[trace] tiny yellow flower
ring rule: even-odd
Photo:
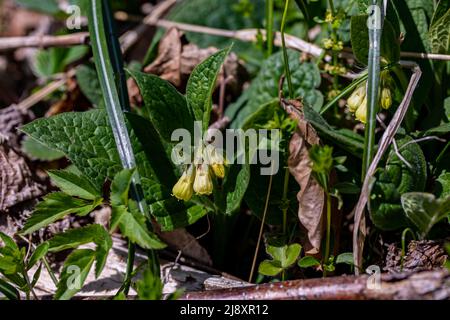
[[[350,112],[354,113],[359,107],[363,102],[366,97],[366,89],[365,85],[361,85],[363,86],[358,87],[350,96],[347,101],[347,105],[350,111]]]
[[[172,190],[173,195],[180,200],[182,200],[186,201],[190,200],[193,194],[193,184],[195,177],[195,167],[191,165],[187,170],[185,170],[182,176],[174,186]]]
[[[209,166],[205,164],[201,164],[197,169],[197,170],[194,183],[193,188],[196,193],[200,195],[208,195],[212,193],[213,189],[213,185],[209,170]]]
[[[330,23],[332,23],[334,19],[332,12],[329,10],[327,10],[325,18],[325,22]]]
[[[385,87],[386,88],[383,88],[381,95],[381,105],[383,109],[388,109],[391,107],[392,103],[392,99],[391,92],[389,88]]]
[[[328,38],[324,38],[326,39],[323,39],[323,45],[325,49],[329,49],[333,48],[334,43],[332,39]]]
[[[365,124],[366,123],[367,113],[367,98],[365,97],[363,101],[360,105],[356,111],[355,115],[356,119]]]
[[[342,51],[343,49],[343,42],[341,41],[336,42],[338,43],[333,44],[332,48],[333,48],[334,51]]]

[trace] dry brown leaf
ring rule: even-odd
[[[286,111],[298,124],[296,132],[293,135],[289,144],[289,152],[288,165],[290,172],[300,186],[300,190],[297,195],[297,199],[299,203],[298,215],[301,228],[306,236],[302,239],[302,244],[306,253],[310,255],[314,255],[319,253],[322,239],[325,203],[325,195],[323,190],[313,177],[309,155],[309,149],[312,145],[319,144],[320,140],[315,130],[304,118],[300,110],[302,104],[298,101],[289,101],[282,99],[282,103]]]
[[[159,75],[161,78],[170,82],[178,88],[181,84],[181,58],[183,47],[182,33],[177,28],[170,28],[160,42],[158,49],[158,56],[151,64],[144,68],[144,72]]]
[[[45,191],[45,187],[37,182],[36,181],[24,157],[20,155],[13,149],[9,147],[6,141],[0,141],[0,213],[4,213],[8,209],[25,201],[30,200],[43,195]],[[1,135],[0,140],[2,140]]]
[[[197,239],[187,231],[183,228],[168,232],[158,232],[159,237],[170,246],[177,250],[181,250],[183,255],[194,259],[208,266],[212,266],[212,260],[207,251],[203,246],[201,246]]]

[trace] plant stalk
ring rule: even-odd
[[[287,78],[289,94],[289,98],[292,99],[294,98],[294,93],[289,64],[289,57],[288,57],[286,45],[285,40],[285,27],[288,9],[289,7],[289,0],[286,0],[281,25],[281,31],[280,29],[281,36],[282,48],[284,61],[285,71],[286,78]]]
[[[327,264],[329,259],[330,251],[331,230],[331,196],[329,192],[325,190],[326,196],[326,207],[327,214],[326,218],[327,220],[326,239],[326,243],[324,259],[324,263]],[[326,269],[324,267],[323,269],[323,276],[326,277],[327,273]]]
[[[381,24],[379,29],[376,22],[375,27],[369,28],[369,46],[368,69],[367,103],[367,112],[365,134],[365,140],[363,157],[362,180],[363,180],[375,154],[375,141],[376,117],[378,110],[378,102],[380,78],[380,61],[381,41],[382,29]],[[372,0],[372,5],[379,7],[381,12],[380,0]],[[380,18],[383,19],[382,15]]]
[[[266,0],[266,31],[267,51],[267,57],[271,56],[273,52],[274,38],[273,30],[274,10],[274,5],[273,0]]]

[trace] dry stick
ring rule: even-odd
[[[367,285],[371,278],[367,275],[309,279],[285,281],[227,289],[200,291],[188,293],[181,297],[181,300],[425,300],[443,300],[450,299],[450,273],[445,270],[438,270],[415,273],[385,274],[380,275],[381,289],[374,289]]]
[[[72,77],[76,74],[75,68],[73,68],[64,73],[61,79],[53,81],[38,91],[16,105],[17,108],[23,110],[30,108],[61,87],[66,84],[67,79]],[[122,51],[125,52],[133,45],[138,38],[135,38],[135,35],[142,36],[146,29],[142,30],[142,24],[136,28],[137,32],[130,31],[124,34],[120,38],[121,45],[122,47]],[[161,5],[156,6],[152,13],[144,20],[153,21],[158,19],[170,6],[174,4],[174,0],[168,0],[159,4]],[[4,39],[0,39],[0,45],[2,40]],[[89,39],[88,35],[86,39]]]
[[[153,25],[154,22],[159,20],[161,16],[165,14],[172,6],[176,4],[176,0],[166,0],[155,6],[150,14],[145,17],[143,21],[139,26],[132,30],[128,31],[122,35],[121,39],[122,49],[125,52],[135,44],[147,31],[149,25]]]
[[[410,104],[414,92],[419,82],[422,73],[419,66],[417,64],[410,62],[405,62],[401,64],[405,67],[412,68],[413,72],[403,100],[385,131],[379,143],[377,152],[367,171],[362,188],[359,200],[354,210],[353,250],[355,269],[355,273],[359,275],[359,270],[362,266],[362,255],[365,236],[366,236],[364,211],[370,194],[370,185],[378,164],[392,142],[401,124]]]
[[[67,35],[54,36],[52,35],[35,36],[13,37],[8,37],[0,38],[0,51],[9,50],[27,47],[39,47],[43,48],[52,47],[65,47],[70,46],[87,44],[89,40],[89,34],[86,32],[80,32]]]

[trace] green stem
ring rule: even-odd
[[[381,48],[380,44],[381,40],[382,29],[372,28],[369,31],[369,41],[368,74],[367,99],[367,112],[365,134],[365,140],[363,157],[362,178],[363,181],[374,156],[375,150],[375,139],[376,119],[376,115],[378,111],[378,101],[380,78],[380,52]],[[371,4],[379,6],[379,0],[373,0]]]
[[[248,282],[252,282],[254,272],[256,265],[257,258],[261,240],[264,228],[269,202],[271,191],[273,179],[273,169],[272,167],[272,172],[269,179],[269,183],[266,198],[264,210],[263,215],[261,222],[259,233],[254,255],[251,269]]]
[[[406,253],[406,236],[408,232],[411,234],[413,239],[416,240],[416,237],[414,233],[410,228],[406,228],[402,233],[401,241],[402,245],[401,260],[401,267],[400,271],[404,271],[403,270],[404,257]]]
[[[330,9],[331,12],[334,17],[335,14],[335,9],[334,5],[333,0],[328,0],[329,5]]]
[[[289,4],[289,0],[286,0],[285,5],[284,11],[281,24],[281,35],[282,47],[284,62],[285,70],[285,74],[287,79],[288,85],[289,94],[289,98],[294,98],[294,93],[289,64],[289,60],[286,47],[285,40],[285,26],[287,15]]]
[[[274,9],[274,5],[273,0],[266,0],[266,31],[267,51],[267,57],[271,56],[273,52],[273,48],[274,38],[273,29]]]
[[[55,286],[59,285],[58,284],[58,281],[55,275],[55,274],[51,268],[50,265],[45,257],[43,257],[42,260],[46,269],[49,274],[51,279]]]
[[[327,222],[326,237],[326,243],[324,259],[324,263],[328,265],[328,261],[330,253],[330,249],[331,229],[331,197],[330,193],[326,190],[326,206],[327,214],[326,218]],[[323,268],[323,276],[326,277],[326,270],[327,269]]]
[[[288,189],[290,174],[289,168],[286,168],[285,171],[284,182],[282,200],[282,204],[283,224],[283,233],[286,237],[287,235],[287,219],[288,201],[287,197],[288,191]]]
[[[131,279],[133,271],[134,265],[136,246],[130,240],[128,243],[128,249],[127,262],[126,271],[123,283],[123,290],[122,288],[123,293],[127,296],[128,295],[131,283]]]

